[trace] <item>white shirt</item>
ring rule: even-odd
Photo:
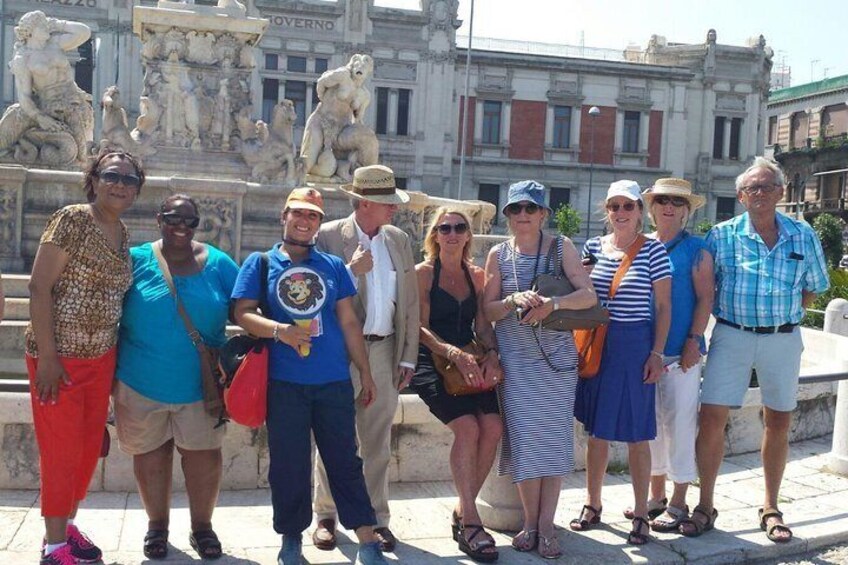
[[[375,238],[369,238],[354,220],[359,241],[363,249],[372,251],[373,267],[365,276],[368,292],[365,306],[366,314],[363,330],[364,335],[388,336],[394,333],[394,318],[397,296],[397,274],[390,257],[386,243],[386,237],[381,226]],[[354,281],[359,282],[355,276]]]

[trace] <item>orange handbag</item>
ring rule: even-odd
[[[594,378],[599,372],[607,330],[607,323],[594,328],[573,330],[573,336],[578,355],[578,374],[580,378],[589,379]],[[610,286],[609,295],[609,301],[613,299],[622,280],[629,269],[634,259],[648,238],[640,234],[627,250]]]

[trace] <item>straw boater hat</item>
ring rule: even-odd
[[[409,196],[402,190],[398,191],[392,169],[382,165],[373,165],[359,168],[355,170],[352,184],[343,184],[340,188],[354,198],[367,200],[385,204],[403,204],[409,202]]]
[[[702,207],[705,203],[705,198],[692,192],[691,184],[686,180],[678,178],[662,178],[657,180],[653,186],[644,191],[643,196],[648,206],[650,207],[655,196],[662,195],[685,198],[689,203],[690,212]]]

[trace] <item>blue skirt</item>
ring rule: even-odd
[[[599,439],[626,442],[636,442],[656,439],[655,400],[655,384],[643,384],[643,369],[651,350],[653,338],[653,323],[648,321],[628,323],[611,322],[608,327],[599,373],[592,379],[579,379],[576,392],[575,407],[575,418],[583,424],[589,435]]]

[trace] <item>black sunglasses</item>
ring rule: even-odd
[[[618,212],[622,208],[628,212],[633,211],[636,207],[636,202],[628,202],[623,204],[614,203],[605,205],[607,210],[613,212]]]
[[[161,214],[161,217],[164,223],[169,226],[177,226],[181,224],[191,229],[194,229],[198,227],[200,222],[200,218],[196,216],[185,216],[175,212],[169,212]]]
[[[136,174],[122,174],[112,171],[97,172],[98,179],[108,184],[122,184],[125,186],[138,189],[141,184],[141,180]]]
[[[653,202],[661,206],[664,206],[670,203],[677,208],[682,207],[688,204],[688,202],[685,198],[673,196],[662,195],[654,196]]]
[[[452,231],[458,235],[461,235],[467,232],[468,228],[468,224],[464,223],[451,224],[447,224],[447,223],[436,226],[436,230],[443,235],[448,235]]]
[[[506,215],[518,215],[523,210],[529,215],[535,214],[542,208],[538,204],[532,203],[528,203],[524,204],[520,203],[515,203],[507,205],[506,210]]]

